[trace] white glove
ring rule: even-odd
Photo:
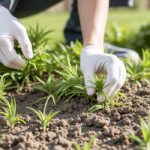
[[[26,58],[32,58],[33,56],[31,43],[28,37],[26,30],[24,26],[20,24],[16,18],[12,16],[8,10],[2,6],[0,6],[0,62],[6,66],[10,68],[20,69],[25,65],[25,61],[21,56],[17,54],[14,48],[14,40],[17,39],[21,47],[22,51]]]
[[[80,67],[82,72],[84,76],[85,85],[87,90],[87,94],[89,95],[93,95],[95,92],[95,86],[93,82],[91,82],[94,78],[96,73],[101,73],[105,75],[106,75],[106,80],[104,86],[104,91],[107,96],[110,97],[114,96],[118,90],[122,87],[126,79],[126,73],[125,66],[121,60],[117,57],[115,55],[107,54],[102,53],[101,51],[93,46],[88,46],[84,48],[83,49],[80,56]],[[99,102],[103,102],[105,99],[105,97],[101,95],[98,95],[97,97],[97,101]]]

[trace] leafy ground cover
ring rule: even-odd
[[[92,97],[87,96],[86,93],[82,75],[79,68],[79,55],[83,45],[79,42],[73,43],[69,46],[62,44],[56,44],[53,48],[49,47],[48,40],[52,32],[42,28],[38,25],[37,26],[28,29],[29,36],[33,44],[33,48],[35,55],[34,59],[27,61],[27,64],[23,70],[15,70],[9,69],[1,65],[0,68],[0,150],[12,149],[19,150],[24,150],[28,149],[35,150],[95,150],[136,150],[140,149],[149,150],[150,140],[149,128],[150,124],[150,119],[148,116],[150,109],[150,50],[146,47],[148,49],[143,49],[140,62],[136,65],[130,60],[123,60],[125,63],[128,76],[125,84],[119,93],[111,99],[108,99],[103,91],[104,86],[103,82],[105,77],[101,76],[96,76],[92,82],[96,82],[96,93],[105,95],[107,100],[101,104],[96,103],[96,95]],[[114,41],[117,39],[109,34],[107,34],[107,39]],[[135,38],[138,38],[137,33],[142,34],[144,30],[139,30],[134,34]],[[126,44],[127,40],[117,40],[118,44]],[[16,48],[19,53],[20,47],[16,44]],[[123,34],[123,32],[118,30],[119,34]]]

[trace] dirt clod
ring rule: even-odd
[[[134,84],[127,82],[121,90],[127,95],[123,98],[119,98],[120,101],[124,103],[125,101],[125,105],[115,108],[109,112],[109,111],[102,109],[96,112],[92,113],[87,113],[87,111],[91,106],[91,102],[85,100],[87,99],[76,98],[72,98],[69,102],[59,101],[55,106],[50,100],[47,108],[47,112],[52,111],[57,111],[61,112],[53,118],[45,132],[39,128],[40,126],[36,119],[36,116],[29,111],[27,111],[26,107],[32,107],[36,109],[43,109],[44,103],[42,102],[32,105],[33,99],[37,99],[44,95],[43,92],[36,92],[31,90],[26,90],[21,93],[13,92],[12,91],[9,93],[9,97],[16,97],[17,105],[18,112],[27,123],[28,124],[18,124],[12,129],[8,128],[6,124],[4,117],[0,116],[0,133],[3,137],[3,141],[0,145],[0,150],[74,150],[74,141],[82,146],[84,142],[88,142],[91,136],[95,136],[96,140],[92,150],[136,150],[138,146],[136,143],[132,144],[129,135],[134,132],[137,136],[141,137],[140,121],[138,120],[142,117],[146,120],[147,116],[150,111],[150,84],[142,84],[141,88],[139,88]]]
[[[124,125],[130,125],[131,124],[131,120],[128,118],[124,118],[122,121]]]
[[[107,119],[103,117],[99,118],[94,120],[94,125],[99,128],[103,128],[105,126],[109,126],[110,122],[110,119],[107,118]]]
[[[67,121],[63,119],[64,120],[59,120],[61,121],[57,124],[60,126],[64,128],[69,127],[69,125]]]
[[[120,113],[117,113],[117,112],[113,114],[113,119],[114,121],[118,121],[122,118],[121,117]]]

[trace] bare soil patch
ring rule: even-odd
[[[26,124],[19,124],[12,130],[7,127],[5,119],[2,117],[0,117],[0,132],[3,136],[3,143],[0,144],[0,150],[74,150],[74,142],[81,144],[85,141],[89,140],[90,136],[96,136],[95,142],[93,146],[93,150],[135,150],[139,147],[136,144],[130,141],[129,136],[132,132],[136,133],[141,136],[141,132],[139,122],[140,117],[146,118],[149,112],[150,108],[150,84],[143,83],[141,89],[134,84],[127,82],[121,90],[126,94],[126,98],[120,98],[126,105],[118,107],[113,110],[108,112],[104,109],[94,113],[88,113],[87,110],[92,104],[84,99],[75,98],[68,102],[64,102],[60,101],[57,105],[54,105],[52,101],[48,104],[47,111],[60,111],[60,113],[54,118],[45,132],[40,129],[35,117],[31,111],[25,108],[28,107],[33,107],[42,110],[44,105],[44,102],[32,105],[33,102],[44,95],[44,93],[32,90],[32,88],[28,88],[21,93],[8,92],[9,97],[15,96],[16,98],[18,111],[20,115],[29,122]]]

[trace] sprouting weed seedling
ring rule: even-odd
[[[149,82],[150,76],[150,51],[148,50],[144,50],[142,51],[143,55],[143,59],[138,63],[140,64],[136,64],[130,60],[125,60],[126,68],[129,81],[130,79],[133,82],[137,83],[140,87],[141,85],[141,81],[143,80],[147,82]]]
[[[133,134],[129,136],[130,138],[131,139],[139,144],[139,149],[142,150],[149,150],[150,148],[150,115],[149,113],[148,119],[147,123],[143,118],[140,119],[140,123],[142,134],[142,138],[139,138],[137,135]]]
[[[75,148],[75,150],[91,150],[92,147],[94,143],[95,139],[95,137],[91,137],[89,141],[90,142],[84,142],[83,147],[76,143],[74,144]]]
[[[105,87],[104,78],[103,76],[97,77],[99,76],[95,76],[95,79],[92,81],[95,85],[96,89],[96,93],[97,95],[101,95],[105,97],[105,101],[101,103],[97,103],[92,106],[88,109],[88,112],[95,112],[101,110],[99,109],[104,109],[109,112],[110,111],[116,107],[118,107],[124,105],[123,102],[119,101],[119,98],[124,96],[124,94],[120,92],[117,93],[113,98],[109,98],[105,92],[104,89]]]
[[[31,27],[28,28],[28,34],[30,39],[32,43],[33,49],[35,49],[39,47],[47,44],[49,40],[48,34],[49,35],[52,31],[53,33],[53,30],[49,30],[44,28],[45,27],[40,27],[38,23],[35,28]]]
[[[124,94],[120,92],[119,92],[112,98],[108,99],[108,98],[102,103],[97,103],[92,106],[88,109],[88,112],[96,112],[102,109],[104,109],[109,112],[115,108],[120,106],[127,105],[118,99],[121,97],[124,97]]]
[[[67,102],[68,101],[72,98],[76,96],[83,97],[88,99],[88,97],[86,93],[86,89],[84,85],[84,81],[82,75],[81,77],[81,73],[80,75],[78,71],[78,66],[76,65],[77,66],[72,66],[70,62],[70,60],[71,59],[67,58],[67,65],[66,65],[62,63],[60,63],[61,71],[56,71],[60,77],[62,79],[58,81],[57,86],[56,95],[58,95],[58,100],[63,99],[61,98],[65,98]]]
[[[83,46],[81,42],[79,41],[74,42],[76,43],[72,42],[71,41],[70,47],[73,51],[75,55],[76,54],[78,56],[80,56],[81,51],[83,48]]]
[[[34,89],[41,91],[47,94],[46,95],[46,96],[43,97],[35,101],[33,104],[41,102],[43,100],[49,99],[47,98],[52,95],[53,95],[53,98],[52,99],[54,104],[56,104],[56,100],[55,100],[57,96],[55,94],[57,81],[55,80],[50,76],[49,77],[47,80],[48,81],[43,81],[42,79],[38,78],[37,79],[39,82],[39,84],[35,86],[34,85]]]
[[[46,82],[39,79],[40,83],[39,85],[34,88],[37,89],[46,93],[48,98],[49,95],[53,95],[55,99],[55,103],[59,101],[60,99],[64,99],[64,97],[66,101],[68,101],[72,98],[76,96],[85,97],[83,98],[88,98],[87,94],[86,93],[86,89],[85,89],[83,77],[78,73],[78,68],[77,66],[73,66],[71,65],[69,60],[68,59],[68,64],[66,65],[62,63],[59,63],[62,71],[56,71],[58,75],[58,79],[53,79],[55,78],[49,77],[49,78]]]
[[[5,91],[9,84],[10,83],[6,83],[5,80],[4,76],[0,76],[0,100],[2,100],[6,99],[6,95]]]
[[[39,85],[34,88],[37,89],[46,93],[48,98],[49,95],[53,95],[55,99],[55,103],[59,101],[60,100],[64,99],[67,101],[75,97],[85,98],[84,99],[92,101],[96,101],[96,99],[94,97],[90,96],[88,96],[86,92],[86,88],[84,84],[84,81],[83,76],[80,72],[77,65],[76,66],[72,66],[70,62],[70,60],[67,56],[67,64],[65,64],[58,62],[60,66],[60,71],[56,70],[57,75],[57,79],[50,77],[46,82],[39,79],[40,83]],[[102,77],[96,77],[91,81],[96,87],[96,95],[98,95],[100,94],[106,97],[106,99],[108,99],[104,91],[104,78]],[[41,99],[45,99],[47,97],[45,97]]]
[[[40,110],[35,110],[34,108],[26,107],[29,109],[34,113],[35,113],[38,119],[38,121],[44,132],[45,132],[46,128],[50,123],[53,117],[59,113],[60,112],[48,112],[50,113],[46,114],[46,109],[48,102],[50,98],[53,98],[53,96],[49,96],[45,103],[44,108],[42,113]]]
[[[57,44],[55,48],[49,51],[49,52],[51,56],[51,59],[50,57],[52,64],[52,66],[54,70],[59,70],[60,66],[58,62],[61,62],[65,64],[66,63],[67,65],[67,61],[66,57],[67,55],[70,59],[70,61],[72,65],[79,65],[80,63],[80,54],[83,47],[82,43],[78,41],[74,42],[72,42],[71,41],[70,46],[62,44],[61,43]]]
[[[92,113],[98,111],[102,109],[104,109],[104,105],[102,104],[96,104],[92,106],[88,109],[89,110],[87,111]]]
[[[100,104],[99,103],[92,106],[88,109],[88,112],[94,112],[98,111],[102,109],[104,109],[109,112],[115,108],[121,106],[125,105],[123,103],[118,101],[119,100],[113,100],[109,99],[111,100],[107,100]]]
[[[67,65],[59,62],[60,63],[61,71],[56,71],[62,80],[58,81],[56,95],[60,95],[58,96],[58,100],[63,98],[64,96],[66,100],[69,100],[74,97],[78,97],[86,99],[91,101],[95,101],[95,98],[87,95],[86,90],[86,88],[84,84],[84,80],[83,76],[79,70],[77,64],[76,66],[72,66],[70,62],[70,60],[67,56]],[[95,77],[91,82],[95,85],[93,88],[96,88],[96,95],[100,94],[106,96],[104,92],[104,79],[101,75],[100,77],[96,76]]]
[[[108,96],[107,95],[104,91],[105,85],[104,80],[104,76],[100,75],[102,76],[95,76],[95,78],[91,81],[95,86],[96,90],[95,88],[96,92],[96,95],[100,95],[104,96],[106,100],[108,100]]]
[[[0,111],[0,114],[4,116],[7,121],[7,124],[11,129],[15,127],[14,126],[17,124],[15,123],[22,123],[26,124],[26,123],[17,113],[16,103],[15,99],[13,99],[10,101],[9,101],[5,99],[2,101],[1,100],[1,104],[4,106],[1,107],[3,111]]]

